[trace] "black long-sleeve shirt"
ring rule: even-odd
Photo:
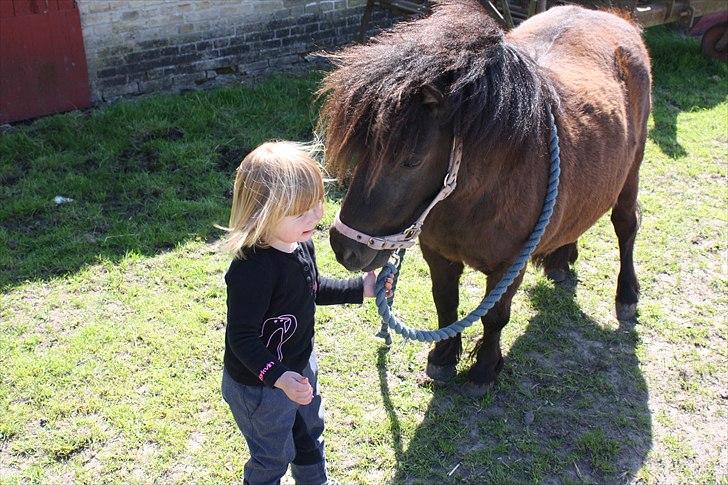
[[[313,243],[308,241],[300,244],[293,253],[286,253],[273,248],[256,248],[246,253],[246,259],[234,259],[225,276],[227,287],[227,323],[225,343],[224,366],[232,378],[245,385],[264,385],[272,386],[283,373],[290,370],[300,373],[306,366],[312,351],[312,341],[314,334],[315,305],[347,303],[361,303],[363,299],[363,283],[361,277],[342,280],[320,276],[317,269]]]

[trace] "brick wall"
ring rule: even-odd
[[[305,68],[308,54],[319,49],[335,47],[354,40],[358,31],[365,0],[77,0],[80,10],[93,102],[112,101],[120,97],[163,91],[177,92],[210,87],[276,71]],[[386,22],[381,12],[373,24]]]

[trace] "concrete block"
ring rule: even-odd
[[[108,12],[111,8],[111,2],[98,0],[97,1],[87,2],[80,2],[79,8],[85,12],[93,13]]]
[[[139,82],[139,87],[138,89],[139,93],[146,93],[163,91],[167,91],[172,89],[175,85],[175,81],[174,77],[166,77],[164,78],[156,79],[147,81],[143,81]]]
[[[248,75],[260,73],[261,72],[268,68],[268,60],[261,60],[259,61],[243,64],[238,65],[238,70],[240,73]]]
[[[140,93],[139,86],[139,82],[132,82],[127,84],[118,86],[113,86],[108,88],[104,88],[102,91],[104,99],[111,98],[117,98],[123,96]]]
[[[268,60],[270,67],[274,67],[302,62],[301,56],[293,54],[295,55],[288,55],[270,59]]]

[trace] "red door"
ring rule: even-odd
[[[0,0],[0,122],[16,121],[53,113],[90,106],[90,94],[85,53],[81,31],[79,10],[74,0]]]

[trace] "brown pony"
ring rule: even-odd
[[[454,192],[431,209],[418,240],[431,273],[433,295],[441,328],[457,320],[459,279],[466,264],[487,275],[487,291],[496,285],[527,239],[541,211],[549,174],[548,109],[553,112],[560,137],[561,174],[558,198],[551,221],[533,256],[552,280],[564,280],[577,256],[577,239],[611,208],[611,219],[618,238],[621,264],[617,282],[616,303],[618,319],[631,319],[635,314],[640,289],[633,266],[633,249],[639,218],[637,203],[638,173],[643,156],[651,98],[650,62],[638,25],[617,15],[573,6],[552,8],[505,34],[476,0],[440,0],[429,17],[401,24],[363,45],[352,46],[330,55],[335,67],[324,79],[320,92],[328,94],[321,112],[321,125],[326,135],[327,164],[339,175],[352,178],[340,212],[340,221],[354,230],[377,237],[399,233],[415,221],[442,187],[456,133],[462,141],[462,161]],[[482,319],[484,335],[469,373],[466,393],[481,396],[492,384],[503,365],[499,336],[510,315],[511,300],[522,279],[522,272],[496,306]],[[350,270],[381,268],[393,251],[357,242],[333,227],[329,237],[338,261]],[[460,334],[435,345],[428,355],[427,375],[436,380],[451,380],[462,350]]]

